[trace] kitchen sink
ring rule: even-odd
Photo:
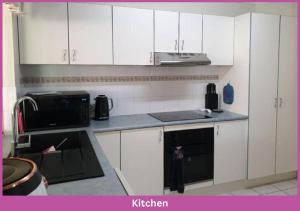
[[[34,161],[43,175],[47,178],[49,184],[53,184],[57,183],[90,178],[104,176],[104,173],[98,160],[86,131],[78,131],[74,132],[51,133],[27,136],[24,141],[20,140],[22,148],[16,148],[16,156],[30,159]],[[29,143],[25,140],[29,138]],[[24,136],[20,138],[24,140]]]
[[[53,146],[58,149],[56,150],[74,149],[78,148],[82,145],[81,140],[79,136],[84,136],[85,131],[81,131],[78,133],[79,132],[58,133],[49,133],[45,134],[35,135],[25,136],[30,139],[30,146],[17,149],[17,153],[23,154],[34,153],[41,153],[48,148],[52,146]],[[59,146],[59,148],[56,147]]]

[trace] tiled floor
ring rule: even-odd
[[[277,196],[282,196],[297,195],[297,181],[298,180],[294,179],[293,180],[289,180],[276,183],[269,184],[261,186],[259,186],[247,189],[240,190],[228,193],[220,194],[226,196],[232,195],[237,196],[235,195],[246,196],[256,196],[260,195]]]

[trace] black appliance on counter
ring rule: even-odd
[[[209,83],[206,88],[205,101],[205,108],[208,109],[213,110],[217,110],[218,108],[218,94],[216,92],[216,85],[213,83]]]
[[[97,120],[105,120],[109,119],[109,111],[113,109],[113,100],[104,95],[98,95],[95,99],[95,115],[94,119]],[[109,106],[109,99],[111,103],[110,109]]]
[[[186,184],[192,183],[204,180],[208,180],[213,179],[214,159],[214,130],[213,126],[208,128],[194,129],[187,130],[164,132],[164,186],[172,190],[176,190],[176,186],[180,187]],[[181,151],[182,157],[182,162],[176,162],[176,158],[178,149],[182,150]]]
[[[32,97],[36,102],[38,107],[38,111],[34,111],[29,101],[26,101],[21,105],[23,113],[24,123],[24,128],[25,132],[32,131],[41,130],[58,129],[78,127],[85,127],[89,126],[90,122],[89,112],[90,98],[89,94],[84,91],[59,91],[57,92],[51,92],[27,93],[26,96]]]
[[[78,131],[74,132],[50,133],[45,134],[33,135],[30,136],[30,147],[16,149],[16,153],[17,157],[26,158],[35,162],[40,171],[46,178],[49,184],[52,184],[64,182],[84,179],[104,176],[103,171],[96,155],[88,135],[86,131]]]
[[[163,122],[181,121],[188,120],[203,119],[210,118],[212,117],[207,116],[196,110],[189,110],[185,111],[181,111],[167,112],[151,113],[147,114]]]

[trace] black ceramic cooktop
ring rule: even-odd
[[[183,111],[167,112],[153,113],[149,113],[149,115],[163,122],[179,121],[186,120],[203,119],[209,118],[211,117],[202,114],[197,111],[190,110],[192,111]]]

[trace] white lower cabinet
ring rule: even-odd
[[[113,168],[117,168],[120,169],[120,131],[115,131],[113,132],[96,133],[95,135],[96,137],[98,142],[100,145],[106,156]]]
[[[159,128],[149,128],[133,130],[129,130],[121,131],[121,171],[128,183],[131,187],[134,194],[139,195],[162,195],[163,193],[163,128],[157,127]]]
[[[246,179],[247,167],[247,130],[248,120],[242,120],[240,121],[236,121],[220,122],[215,124],[214,137],[214,184],[218,184],[235,181],[239,180]]]
[[[121,170],[122,177],[125,182],[130,188],[131,195],[163,195],[164,189],[164,131],[183,130],[191,128],[191,124],[178,126],[166,127],[165,130],[161,127],[147,128],[99,133],[95,134],[97,139],[110,163],[113,167]],[[234,121],[219,122],[214,124],[214,185],[246,179],[247,175],[247,140],[248,120],[238,120]],[[208,124],[202,124],[196,128],[208,127]]]

